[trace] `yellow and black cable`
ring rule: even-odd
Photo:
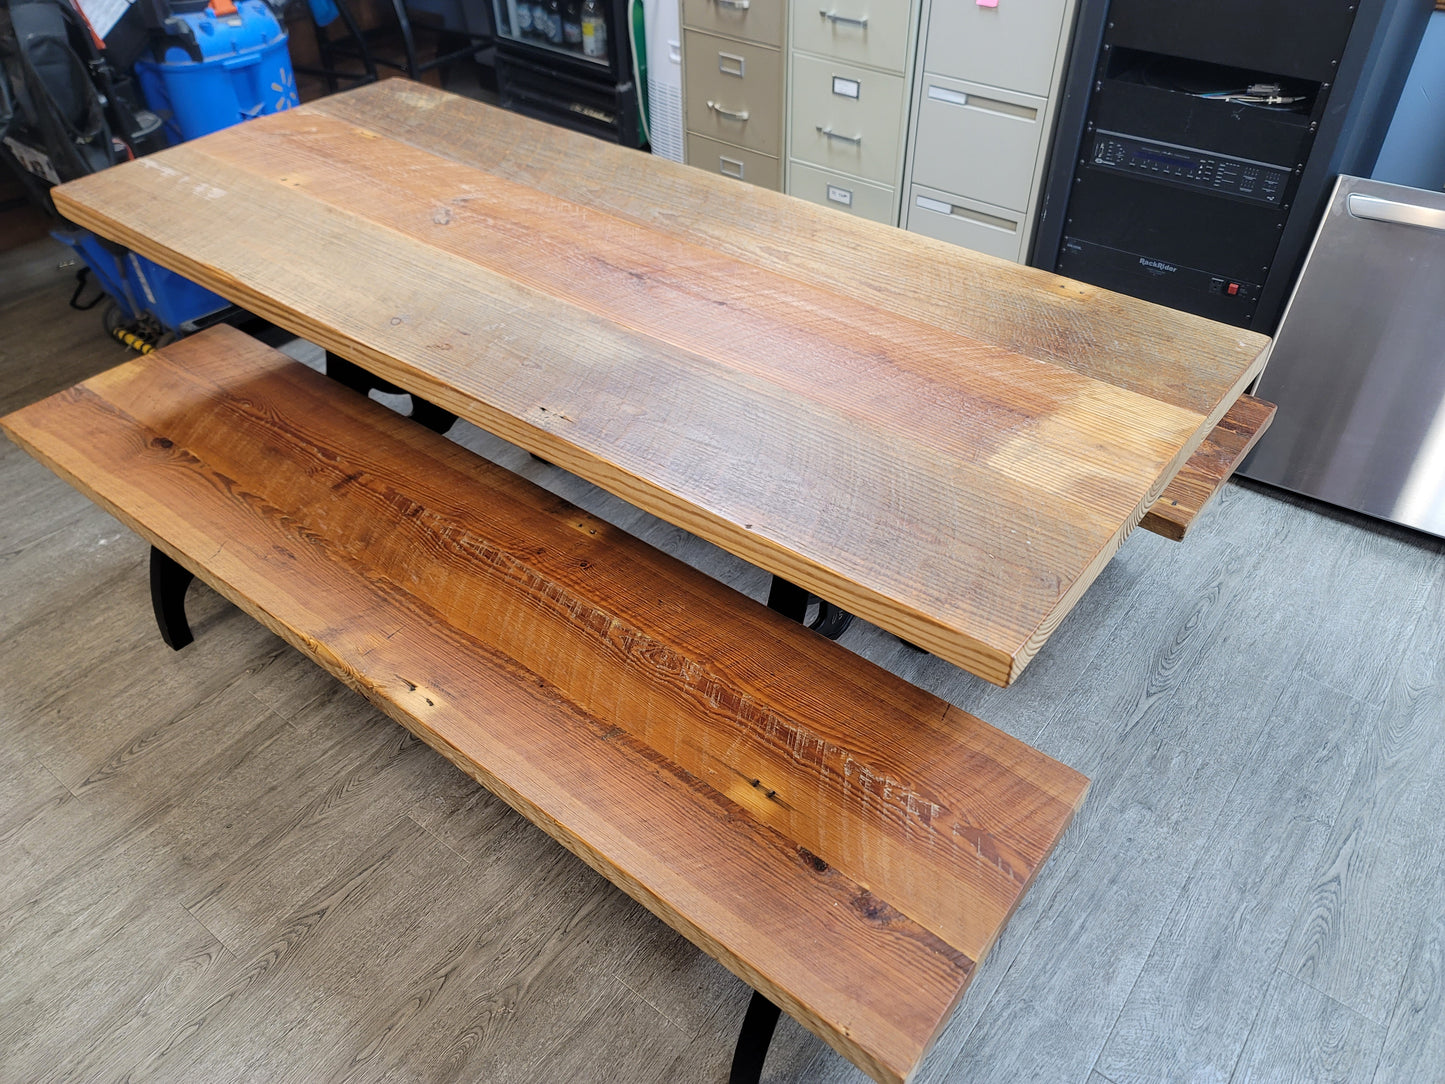
[[[111,330],[112,336],[131,349],[143,355],[150,354],[155,348],[154,344],[148,340],[139,336],[124,328],[117,326]]]

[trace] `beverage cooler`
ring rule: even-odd
[[[638,86],[646,84],[646,65],[641,16],[642,0],[493,0],[496,29],[496,67],[501,104],[513,110],[631,146],[639,146],[645,141],[640,115]],[[634,6],[638,23],[634,33]]]

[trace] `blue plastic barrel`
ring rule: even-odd
[[[53,231],[52,236],[72,248],[90,268],[98,283],[117,304],[122,319],[129,322],[144,313],[151,313],[170,331],[179,332],[184,325],[227,307],[225,299],[137,254],[103,242],[90,232],[72,227]]]
[[[167,138],[172,144],[195,138],[257,116],[271,114],[299,104],[286,33],[263,0],[237,0],[234,14],[216,15],[213,8],[178,13],[170,24],[174,32],[165,41],[161,60],[137,60],[136,72],[149,108],[164,118]]]

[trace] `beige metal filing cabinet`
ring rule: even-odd
[[[787,190],[792,195],[888,224],[897,224],[901,197],[909,102],[909,80],[917,36],[915,30],[920,0],[791,0]]]
[[[786,0],[681,0],[684,62],[683,67],[687,163],[772,189],[782,189],[784,58]]]
[[[907,229],[1016,261],[1025,260],[1034,225],[1040,187],[1075,11],[1075,0],[998,0],[995,7],[972,0],[924,0],[921,41],[916,57],[906,199],[901,222]]]

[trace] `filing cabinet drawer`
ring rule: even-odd
[[[896,224],[893,207],[895,189],[864,182],[844,175],[831,173],[793,160],[789,167],[788,194],[825,206],[889,225]]]
[[[905,83],[901,77],[795,54],[793,58],[791,155],[808,163],[891,185],[896,184],[900,174]]]
[[[759,43],[782,46],[786,0],[682,0],[681,9],[684,26]]]
[[[687,137],[686,156],[688,164],[709,171],[732,177],[764,188],[782,190],[781,160],[689,133]]]
[[[781,54],[778,50],[685,30],[686,127],[689,131],[760,152],[775,158],[781,156],[781,102],[783,83]]]
[[[1035,95],[1048,95],[1057,54],[1063,38],[1063,21],[1070,0],[999,0],[997,7],[982,7],[974,0],[935,0],[928,23],[925,50],[925,70]]]
[[[917,183],[1020,211],[1027,209],[1043,135],[1045,99],[925,74],[920,96],[912,179]]]
[[[1022,261],[1025,216],[1010,210],[912,185],[903,214],[905,229],[981,252],[1018,262]]]
[[[910,30],[911,0],[792,0],[792,48],[844,60],[902,72],[905,64]]]

